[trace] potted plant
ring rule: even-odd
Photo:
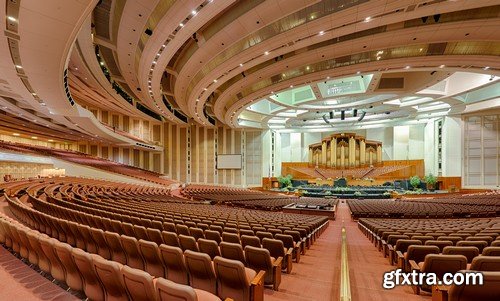
[[[435,189],[435,185],[437,182],[437,177],[436,177],[431,173],[429,173],[424,179],[426,183],[427,189],[430,191],[434,191]]]
[[[292,177],[290,174],[286,176],[279,176],[278,178],[278,182],[279,182],[281,187],[287,187],[292,186],[292,182],[291,181]]]
[[[414,189],[414,190],[418,188],[420,184],[421,180],[420,179],[417,175],[414,176],[410,178],[410,183]]]

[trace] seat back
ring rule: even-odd
[[[66,277],[66,273],[65,269],[55,252],[55,245],[60,242],[53,238],[40,237],[40,244],[43,251],[47,257],[50,263],[50,272],[53,278],[59,281],[64,282]]]
[[[292,236],[291,235],[283,234],[276,234],[274,238],[282,241],[285,248],[289,249],[294,247],[294,241]]]
[[[246,265],[246,260],[244,254],[243,248],[240,244],[225,242],[221,242],[220,245],[221,256],[227,259],[237,260],[241,262],[245,265]]]
[[[122,277],[125,289],[130,300],[139,301],[146,301],[155,300],[155,291],[153,283],[153,277],[147,273],[141,270],[132,268],[128,266],[123,266],[121,269],[121,277]]]
[[[214,266],[218,281],[219,286],[218,289],[218,296],[223,299],[227,298],[231,298],[235,300],[250,300],[250,286],[251,280],[245,271],[245,267],[242,262],[235,260],[228,259],[220,257],[216,257],[214,260]]]
[[[415,240],[419,240],[423,243],[421,244],[424,245],[426,241],[430,240],[434,240],[434,237],[425,235],[414,235],[410,237],[412,238],[410,239]]]
[[[479,240],[481,241],[461,241],[457,242],[456,246],[474,246],[478,248],[480,253],[482,253],[483,249],[488,246],[488,243],[485,241]]]
[[[121,242],[121,237],[117,233],[105,231],[104,233],[105,239],[110,251],[111,260],[118,262],[122,264],[126,264],[127,262],[125,251],[123,249]]]
[[[64,267],[66,271],[66,284],[72,289],[78,291],[83,289],[83,281],[79,271],[72,256],[72,248],[69,244],[63,243],[59,243],[54,246],[56,255],[59,259]]]
[[[479,255],[479,250],[477,247],[471,246],[448,246],[443,249],[443,250],[442,254],[447,255],[464,255],[467,259],[467,263],[471,263],[474,258],[475,257]]]
[[[282,257],[284,258],[285,256],[284,244],[281,240],[265,238],[262,241],[262,247],[269,251],[270,255],[275,258]]]
[[[396,241],[396,243],[395,248],[394,246],[395,251],[400,251],[401,253],[405,253],[410,245],[422,245],[422,243],[420,240],[404,239],[400,239]]]
[[[404,235],[398,234],[397,235],[393,234],[391,235],[389,235],[387,239],[387,244],[395,246],[397,241],[402,239],[407,240],[409,239],[409,237],[408,235]]]
[[[162,236],[164,243],[164,244],[175,247],[180,247],[180,245],[178,237],[176,233],[174,232],[166,231],[162,231]]]
[[[177,283],[184,284],[189,284],[188,279],[188,275],[187,270],[184,259],[183,253],[181,249],[177,247],[168,246],[163,244],[159,246],[161,258],[163,262],[164,266],[166,270],[166,278]]]
[[[247,245],[255,247],[261,247],[261,242],[258,236],[252,236],[242,235],[241,238],[241,244],[244,249]]]
[[[186,265],[189,273],[190,285],[195,288],[207,291],[213,294],[217,294],[217,279],[212,264],[212,260],[207,254],[196,252],[187,249],[184,253]]]
[[[144,261],[140,252],[139,245],[137,240],[135,237],[131,237],[123,235],[121,237],[121,242],[127,258],[127,264],[129,267],[136,268],[142,270],[144,270],[145,266],[144,265]]]
[[[222,241],[224,242],[240,244],[240,239],[238,235],[239,234],[234,233],[224,232],[222,234]]]
[[[272,263],[271,256],[268,250],[263,248],[258,248],[251,246],[245,246],[245,256],[247,261],[248,267],[252,269],[257,272],[261,270],[266,271],[264,283],[268,284],[273,284],[273,267]]]
[[[72,251],[72,256],[74,261],[83,280],[83,290],[85,294],[89,299],[96,300],[104,300],[104,290],[100,283],[98,278],[93,264],[91,255],[81,249],[73,248]]]
[[[216,241],[201,238],[197,241],[200,252],[204,253],[209,255],[212,260],[217,256],[220,256],[220,252],[219,247]]]
[[[429,240],[425,242],[425,245],[435,246],[439,247],[441,253],[444,248],[444,247],[449,246],[453,246],[453,242],[451,241],[443,240],[437,241],[439,240]]]
[[[106,241],[104,232],[102,229],[92,228],[91,229],[91,233],[97,245],[98,249],[98,250],[97,254],[106,259],[111,259],[111,253],[108,245]]]
[[[190,235],[189,228],[188,226],[181,224],[176,224],[176,231],[178,235],[184,235],[188,236]]]
[[[257,231],[256,234],[256,235],[261,241],[265,238],[273,239],[274,238],[272,233],[268,232],[261,231]]]
[[[478,300],[485,301],[494,301],[499,300],[500,292],[500,272],[494,272],[488,271],[483,273],[483,285],[452,285],[449,291],[448,296],[448,301],[474,301]],[[460,271],[460,273],[465,273],[468,271]]]
[[[150,241],[141,240],[138,241],[141,254],[144,259],[145,263],[145,271],[151,275],[155,277],[165,277],[165,272],[160,256],[158,245],[154,242]]]
[[[482,255],[487,256],[500,256],[500,247],[491,246],[483,249],[482,254]]]
[[[187,250],[191,250],[197,252],[199,251],[199,249],[196,241],[194,237],[190,236],[185,236],[187,235],[180,234],[179,236],[178,234],[179,241],[181,248],[183,251]]]
[[[190,227],[189,230],[191,235],[196,241],[200,238],[205,238],[204,235],[204,233],[202,229],[194,227]]]
[[[441,279],[445,273],[453,273],[467,268],[467,258],[462,255],[448,255],[432,254],[428,254],[425,258],[424,263],[422,268],[422,272],[430,273],[431,272],[436,273],[437,278]]]
[[[121,300],[125,301],[128,300],[126,292],[124,286],[121,275],[121,269],[122,265],[116,262],[104,259],[100,256],[93,256],[93,263],[95,271],[97,276],[104,288],[105,300]]]
[[[191,287],[186,285],[178,284],[172,281],[162,278],[157,278],[155,284],[155,291],[158,301],[198,301],[197,295],[195,290]]]
[[[219,245],[222,240],[220,232],[213,230],[206,230],[204,231],[205,237],[206,239],[213,240],[217,242]]]
[[[162,235],[160,230],[155,228],[147,228],[147,233],[150,241],[152,241],[156,243],[157,245],[161,245],[163,242],[164,244],[163,240]]]
[[[471,270],[482,271],[495,271],[500,272],[500,257],[496,256],[485,256],[481,255],[474,258],[469,269]]]

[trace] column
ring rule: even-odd
[[[326,165],[327,153],[327,145],[325,140],[322,141],[321,150],[321,165]]]
[[[343,168],[345,167],[345,147],[343,143],[340,148],[340,167]]]
[[[373,151],[369,151],[369,165],[372,166],[373,164]]]
[[[331,143],[331,150],[330,148],[331,154],[331,165],[332,167],[336,167],[337,165],[337,142],[336,138],[332,138]]]
[[[364,139],[360,139],[360,166],[361,166],[365,165],[366,161],[366,146],[365,141]]]
[[[313,163],[313,151],[311,147],[309,147],[309,164],[312,165],[313,165],[314,161]]]
[[[379,145],[377,145],[377,157],[376,159],[377,163],[382,163],[382,147],[379,143]]]

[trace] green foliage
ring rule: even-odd
[[[278,179],[279,184],[280,182],[281,187],[288,187],[292,186],[292,181],[291,183],[292,177],[293,176],[289,174],[285,176],[279,176]]]
[[[356,196],[361,196],[364,194],[360,191],[355,191],[354,194]]]
[[[419,186],[421,181],[419,177],[416,175],[410,178],[410,183],[415,189]]]
[[[434,186],[437,182],[437,177],[436,177],[431,173],[430,173],[424,177],[425,182],[429,185]]]

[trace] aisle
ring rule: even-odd
[[[282,274],[282,281],[278,292],[265,288],[265,301],[285,300],[304,301],[330,301],[339,299],[340,264],[340,245],[341,229],[336,221],[330,221],[329,227],[325,231],[310,249],[302,256],[299,264],[294,263],[292,274]]]
[[[431,301],[430,296],[421,296],[413,294],[411,287],[407,286],[402,286],[387,290],[382,287],[383,279],[383,273],[387,271],[394,270],[396,267],[390,265],[387,258],[384,258],[381,254],[364,234],[357,228],[357,222],[351,220],[350,214],[347,204],[338,203],[337,212],[337,218],[340,228],[344,219],[347,236],[349,274],[350,280],[352,301],[360,301],[364,300],[379,301],[400,301],[398,300],[412,301],[416,300],[423,301]]]

